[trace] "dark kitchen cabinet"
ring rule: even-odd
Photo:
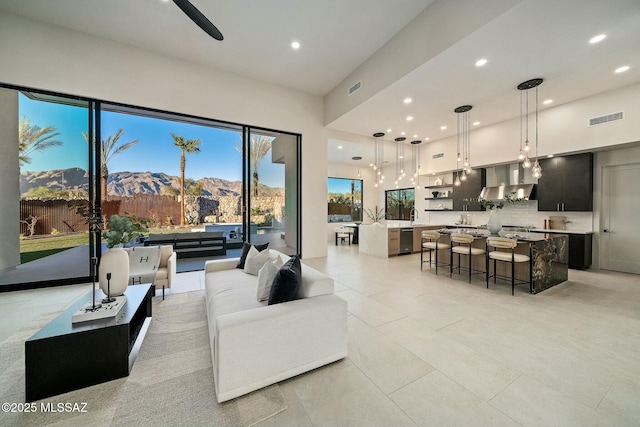
[[[467,180],[462,182],[460,186],[454,186],[452,193],[454,211],[478,211],[482,210],[481,205],[476,202],[482,190],[486,184],[486,170],[482,168],[480,169],[473,169],[467,176]],[[455,172],[453,178],[455,182]]]
[[[568,234],[568,267],[572,269],[584,270],[589,268],[592,263],[592,233],[566,233],[562,231],[536,230],[535,233],[564,234]]]
[[[576,155],[557,157],[539,160],[542,171],[542,177],[538,180],[537,189],[538,211],[592,211],[593,205],[593,153],[585,153]]]
[[[569,234],[569,268],[583,270],[589,268],[592,262],[592,234]]]

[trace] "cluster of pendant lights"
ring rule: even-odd
[[[538,179],[543,175],[538,159],[538,86],[544,81],[540,77],[520,83],[517,87],[520,91],[520,149],[518,160],[523,163],[523,168],[531,168],[533,177]],[[464,105],[453,109],[457,116],[457,144],[456,177],[454,181],[454,186],[459,186],[467,180],[467,176],[472,170],[471,163],[470,126],[471,122],[470,117],[471,105]],[[384,161],[384,133],[379,132],[374,134],[375,161],[371,165],[376,173],[375,187],[383,183],[384,179],[383,165]],[[535,88],[535,161],[532,166],[530,157],[529,128],[529,91]],[[404,137],[395,138],[396,146],[396,175],[395,184],[397,189],[400,182],[406,175],[405,166]],[[419,176],[421,172],[419,144],[423,141],[411,141],[412,147],[412,171],[411,182],[415,185],[419,185]],[[523,126],[525,130],[525,138],[523,142]]]
[[[456,178],[454,182],[454,186],[460,186],[463,181],[466,181],[468,175],[472,170],[470,160],[470,111],[473,107],[469,105],[465,105],[456,108],[454,111],[457,115],[457,145],[456,174]],[[463,167],[460,173],[459,166],[460,162],[463,162]],[[461,138],[462,140],[462,153],[461,150]]]
[[[374,186],[376,187],[384,182],[384,142],[383,138],[385,134],[381,132],[373,134],[374,140],[374,163],[369,164],[376,173],[376,180]],[[397,189],[404,177],[405,179],[407,173],[406,166],[409,162],[406,161],[405,148],[406,137],[395,138],[396,146],[395,184]],[[423,141],[419,140],[411,141],[412,148],[411,169],[412,174],[410,180],[413,185],[419,185],[419,176],[421,172],[420,153],[418,146]]]
[[[539,179],[542,175],[542,171],[538,159],[538,87],[544,80],[540,78],[536,78],[524,82],[516,87],[520,91],[520,150],[518,158],[524,168],[531,168],[533,177]],[[535,89],[535,163],[532,165],[529,155],[530,151],[529,138],[529,90]],[[525,111],[523,117],[523,92],[525,95]],[[525,129],[525,139],[523,147],[523,121]]]

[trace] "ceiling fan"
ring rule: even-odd
[[[223,40],[223,36],[216,26],[192,4],[187,0],[173,0],[176,5],[197,25],[208,34],[215,39],[221,41]]]

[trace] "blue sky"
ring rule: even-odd
[[[198,179],[208,177],[222,178],[232,181],[241,180],[242,168],[242,156],[235,148],[236,142],[241,143],[241,133],[217,128],[111,112],[102,112],[102,138],[106,139],[120,128],[125,129],[117,144],[139,139],[139,143],[114,157],[109,164],[109,173],[126,171],[133,172],[162,172],[179,177],[180,169],[180,150],[174,144],[170,132],[189,139],[197,139],[201,140],[200,153],[186,154],[186,178]],[[77,167],[88,169],[87,152],[87,144],[80,133],[87,132],[87,110],[84,108],[31,100],[20,93],[19,104],[20,118],[27,116],[32,124],[42,127],[52,125],[60,134],[56,139],[64,142],[62,146],[52,147],[40,152],[31,153],[32,162],[21,166],[21,171],[39,171]],[[260,183],[273,187],[284,187],[284,165],[270,163],[270,152],[263,160],[259,169]]]
[[[339,178],[328,178],[328,193],[342,193],[351,194],[351,179]],[[355,190],[359,190],[362,191],[361,184],[361,180],[356,180],[356,185]],[[360,188],[358,188],[358,184],[360,184]]]

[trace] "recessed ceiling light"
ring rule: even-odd
[[[406,97],[408,98],[406,98],[402,101],[406,104],[408,104],[412,102],[412,98]]]
[[[547,154],[547,158],[552,158],[555,156],[553,154],[549,154],[548,156]]]
[[[428,138],[424,138],[425,141],[427,141],[431,138],[426,137]]]
[[[291,43],[291,47],[294,49],[299,49],[300,47],[300,43],[296,41],[295,41]]]
[[[477,126],[481,124],[479,123],[481,122],[477,121],[472,123],[474,124],[472,125]]]
[[[393,129],[389,128],[387,130],[388,134],[390,132],[392,132],[392,130]]]
[[[341,149],[343,149],[343,147],[344,146],[340,145],[336,148]]]
[[[406,133],[405,132],[401,132],[401,135],[404,136],[405,136]]]
[[[413,137],[413,138],[417,138],[418,136],[418,134],[414,134]]]
[[[615,73],[622,73],[627,71],[631,68],[628,66],[621,66],[615,70]]]
[[[447,126],[442,126],[441,125],[440,130],[446,130],[447,128]]]
[[[485,65],[488,62],[486,58],[485,60],[484,58],[479,60],[474,64],[478,67],[481,67]]]
[[[601,34],[591,38],[589,41],[589,43],[594,44],[599,42],[605,39],[606,37],[606,35],[605,34]]]
[[[548,100],[544,100],[543,103],[545,105],[547,105],[553,103],[553,100],[551,99],[546,99]]]
[[[409,116],[405,119],[408,121],[412,121],[413,120],[413,116]]]

